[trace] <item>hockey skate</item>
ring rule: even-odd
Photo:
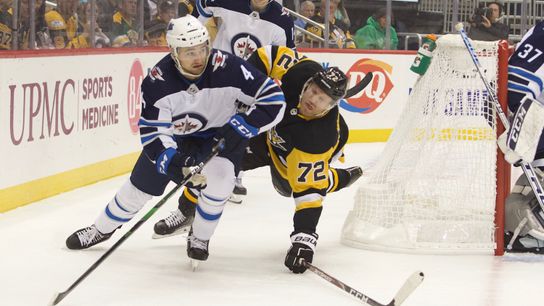
[[[506,246],[505,251],[513,253],[525,253],[544,254],[544,241],[535,238],[530,235],[521,236],[517,236],[511,244],[511,240],[513,237],[513,233],[507,231],[504,238],[505,246]]]
[[[230,202],[236,204],[241,204],[243,200],[243,197],[247,195],[247,188],[242,185],[242,181],[241,176],[240,174],[236,179],[234,190],[228,200]]]
[[[78,230],[68,237],[66,241],[66,245],[68,249],[77,250],[85,249],[107,240],[111,237],[115,230],[112,233],[104,234],[98,231],[94,224],[90,226],[79,230]]]
[[[154,239],[166,238],[171,236],[183,234],[188,232],[193,222],[194,218],[194,206],[192,210],[193,211],[187,211],[183,213],[178,209],[172,211],[170,215],[166,218],[159,221],[154,225],[154,233],[152,237]],[[195,206],[193,204],[190,205]]]
[[[201,240],[196,237],[192,234],[192,228],[188,235],[187,242],[187,254],[190,259],[193,270],[194,271],[196,270],[200,262],[206,261],[209,255],[208,248],[209,240]]]

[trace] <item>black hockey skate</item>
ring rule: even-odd
[[[247,188],[242,185],[242,181],[240,176],[239,178],[236,178],[235,186],[231,195],[228,200],[228,201],[233,203],[236,204],[241,204],[243,200],[243,196],[247,196]]]
[[[523,236],[517,236],[513,242],[511,248],[507,248],[510,246],[511,240],[513,237],[513,233],[510,232],[506,232],[504,237],[505,251],[513,253],[525,253],[544,254],[544,241],[535,238],[529,235]]]
[[[107,240],[111,237],[115,230],[113,232],[106,234],[99,232],[94,224],[90,226],[79,230],[75,232],[66,239],[66,245],[68,249],[77,250],[85,249]]]
[[[196,207],[195,204],[189,203],[182,212],[179,208],[171,212],[170,216],[157,222],[154,226],[154,233],[152,237],[155,239],[158,239],[172,236],[187,233],[189,230],[194,220],[194,216]]]
[[[192,234],[192,229],[191,229],[187,238],[187,254],[191,261],[192,266],[195,271],[198,266],[199,262],[207,260],[209,255],[208,248],[209,244],[209,240],[201,240],[196,237]]]

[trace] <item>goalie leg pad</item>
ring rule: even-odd
[[[514,115],[512,124],[509,130],[502,134],[498,140],[498,145],[505,154],[505,158],[510,164],[515,164],[521,160],[528,162],[532,162],[535,157],[544,126],[544,105],[539,101],[526,96],[521,102],[520,106]]]
[[[530,235],[539,239],[544,240],[544,212],[541,210],[537,200],[525,176],[523,174],[517,181],[506,201],[505,214],[505,231],[514,233],[522,221],[526,223],[519,229],[519,235],[522,236]]]

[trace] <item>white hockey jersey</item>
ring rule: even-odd
[[[208,18],[215,17],[220,17],[220,22],[217,35],[213,44],[214,48],[226,51],[242,58],[247,59],[256,49],[265,45],[281,45],[294,48],[294,23],[285,9],[278,3],[274,1],[270,2],[264,11],[260,13],[252,10],[250,6],[250,0],[197,0],[197,8],[200,16],[199,20],[204,24]]]
[[[143,101],[143,107],[139,123],[141,140],[146,154],[153,162],[167,148],[177,148],[177,138],[192,137],[208,138],[215,135],[217,129],[227,123],[232,116],[238,113],[252,128],[256,134],[266,131],[279,122],[283,115],[286,105],[284,95],[275,82],[241,59],[212,48],[209,61],[202,75],[197,80],[189,80],[182,76],[175,66],[174,62],[170,55],[165,56],[150,72],[141,85]]]

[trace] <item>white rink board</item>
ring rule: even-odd
[[[3,174],[0,178],[0,192],[38,179],[47,178],[61,173],[140,151],[141,147],[136,127],[140,109],[139,86],[148,69],[166,54],[166,50],[144,51],[132,48],[134,52],[117,50],[115,54],[100,54],[101,51],[87,52],[56,53],[50,52],[46,55],[37,52],[21,57],[8,56],[0,57],[0,106],[0,160]],[[351,53],[316,52],[312,50],[306,54],[325,65],[337,65],[352,77],[352,83],[364,76],[364,71],[377,71],[374,82],[362,93],[352,99],[370,101],[372,110],[365,114],[342,110],[351,130],[376,129],[391,129],[399,116],[408,95],[410,87],[415,81],[416,75],[408,70],[414,54]],[[361,59],[366,63],[353,70],[352,65]],[[98,114],[102,120],[96,120]]]
[[[43,177],[134,152],[141,149],[138,134],[132,131],[129,122],[129,112],[132,112],[133,121],[139,117],[140,102],[135,99],[139,94],[139,83],[149,67],[161,58],[165,53],[154,53],[65,56],[0,59],[0,106],[0,135],[2,172],[11,174],[0,176],[0,189],[12,186],[38,178]],[[131,68],[134,63],[143,72],[130,77]],[[130,80],[134,84],[131,89]]]

